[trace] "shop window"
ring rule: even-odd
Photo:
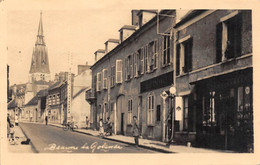
[[[132,108],[133,104],[133,100],[132,99],[128,99],[128,117],[127,115],[128,121],[127,119],[128,124],[131,124],[132,122],[132,115],[133,111],[132,113],[133,107]]]
[[[216,126],[216,120],[215,103],[215,91],[209,92],[209,94],[207,97],[203,96],[202,98],[202,102],[203,118],[203,126],[209,127]]]
[[[154,123],[153,124],[154,115],[153,117],[154,111],[154,102],[155,104],[154,99],[154,95],[150,95],[148,96],[147,107],[147,124],[149,125],[153,125]]]
[[[162,52],[162,65],[165,66],[169,64],[170,64],[170,36],[166,35],[168,36],[163,36],[162,49],[163,47]]]
[[[216,55],[217,53],[216,62],[218,62],[225,61],[225,60],[241,56],[241,42],[242,32],[241,28],[242,24],[242,17],[239,13],[234,16],[218,24],[216,28]]]

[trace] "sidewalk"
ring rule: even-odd
[[[165,143],[158,141],[151,140],[145,139],[139,139],[139,146],[144,148],[148,148],[154,150],[167,153],[230,153],[230,151],[218,150],[209,149],[201,148],[189,147],[181,145],[170,145],[170,148],[166,147],[166,143]],[[129,136],[117,135],[113,135],[111,136],[107,136],[103,138],[111,140],[128,144],[134,144],[134,138]],[[75,132],[83,133],[88,135],[95,136],[99,136],[99,132],[97,131],[92,130],[88,129],[76,129]],[[55,126],[58,127],[62,127],[62,125],[58,124],[54,124],[50,123],[49,125]]]
[[[34,153],[34,149],[33,151],[31,144],[27,145],[21,144],[21,141],[26,141],[26,139],[27,139],[22,130],[19,126],[14,126],[14,137],[15,141],[13,142],[9,142],[9,138],[7,138],[7,142],[8,148],[9,151],[15,153]]]

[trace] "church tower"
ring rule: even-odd
[[[42,17],[42,11],[40,14],[40,19],[39,24],[37,37],[34,48],[33,49],[31,64],[29,75],[29,83],[42,82],[48,82],[51,80],[49,67],[48,54],[45,41],[44,40],[43,30]]]

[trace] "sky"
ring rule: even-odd
[[[72,57],[72,72],[77,73],[77,65],[81,65],[86,63],[93,64],[94,60],[94,52],[98,49],[103,49],[105,48],[104,44],[107,39],[112,38],[119,39],[119,34],[118,30],[125,24],[131,24],[131,10],[127,9],[117,9],[119,10],[108,9],[104,10],[100,9],[88,9],[84,10],[42,10],[42,17],[45,40],[48,51],[50,70],[52,76],[61,71],[68,71],[68,54],[71,53]],[[10,67],[10,84],[19,83],[24,83],[28,81],[29,72],[34,44],[35,44],[41,10],[13,10],[7,12],[7,44],[8,48],[7,55],[7,61]]]
[[[119,0],[108,1],[96,0],[91,0],[85,1],[81,0],[77,0],[76,3],[72,1],[65,1],[57,0],[53,1],[47,0],[24,0],[23,2],[19,1],[9,0],[9,3],[7,13],[7,37],[6,44],[8,48],[7,53],[7,62],[10,67],[10,85],[14,84],[25,83],[28,81],[31,61],[33,49],[36,39],[40,16],[40,12],[42,11],[43,30],[44,31],[45,41],[48,52],[49,62],[51,75],[53,80],[55,74],[61,71],[68,71],[68,54],[72,54],[72,72],[77,74],[77,65],[87,64],[85,63],[94,64],[94,53],[96,50],[105,48],[104,43],[110,38],[120,39],[118,30],[124,25],[131,25],[131,9],[155,9],[144,3],[135,1],[129,2],[123,2]],[[150,5],[156,4],[156,7],[160,7],[157,2],[150,1]],[[163,4],[167,6],[167,2]]]

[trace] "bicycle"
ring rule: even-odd
[[[63,125],[63,130],[66,131],[70,129],[70,130],[75,131],[73,130],[78,129],[78,125],[77,125],[73,122],[69,122]]]

